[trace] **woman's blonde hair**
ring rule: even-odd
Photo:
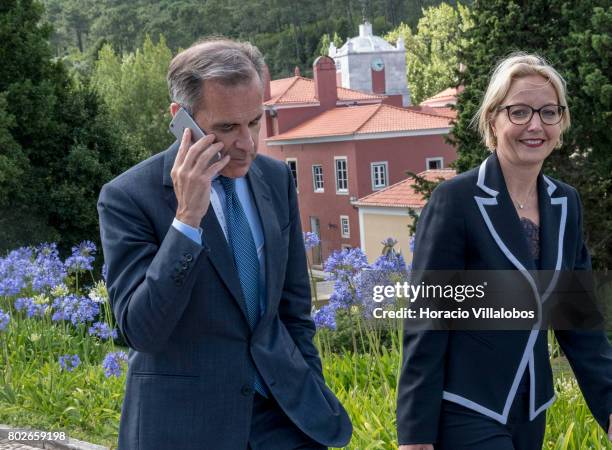
[[[557,94],[559,105],[566,107],[560,123],[562,133],[570,127],[570,116],[566,99],[566,83],[562,76],[543,58],[539,55],[522,52],[514,52],[499,62],[492,75],[481,105],[473,119],[471,124],[477,124],[479,133],[484,143],[490,150],[494,150],[498,144],[491,125],[498,108],[507,94],[514,80],[531,75],[540,75],[551,83]]]

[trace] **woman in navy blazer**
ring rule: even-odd
[[[480,166],[443,183],[435,189],[419,220],[416,236],[413,270],[519,270],[533,288],[534,301],[543,304],[554,286],[556,277],[540,289],[529,270],[591,270],[590,257],[583,240],[582,211],[578,192],[571,186],[543,175],[541,168],[546,157],[561,144],[562,134],[570,125],[563,78],[540,57],[516,52],[501,62],[494,72],[476,118],[483,140],[492,153]],[[546,333],[536,328],[524,331],[411,331],[408,325],[404,338],[404,356],[397,401],[397,425],[400,450],[533,450],[542,448],[545,426],[545,412],[555,399]],[[612,436],[612,349],[603,331],[557,331],[555,336],[569,361],[588,404],[597,422]]]

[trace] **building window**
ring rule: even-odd
[[[383,188],[388,185],[388,178],[387,169],[388,165],[387,162],[372,162],[371,165],[371,171],[372,189],[375,190]]]
[[[313,165],[312,168],[313,182],[313,186],[314,192],[324,192],[323,171],[322,165]]]
[[[297,160],[294,158],[289,159],[289,158],[285,160],[288,165],[294,178],[296,189],[298,188],[298,177],[297,164]]]
[[[426,158],[426,170],[430,170],[441,169],[443,168],[443,158],[441,157],[437,157],[433,158]]]
[[[336,191],[338,193],[348,193],[348,180],[347,157],[335,157]]]
[[[350,230],[349,217],[341,214],[340,218],[341,232],[341,236],[344,238],[350,238]]]

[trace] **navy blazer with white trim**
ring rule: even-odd
[[[443,399],[460,404],[505,424],[524,371],[530,370],[530,421],[549,407],[555,399],[545,331],[539,331],[538,324],[530,331],[438,331],[412,332],[407,322],[404,338],[403,366],[398,390],[397,411],[398,440],[400,444],[433,443],[437,441],[438,423]],[[531,287],[539,311],[557,281],[555,276],[542,285],[536,282],[528,271],[536,269],[517,214],[507,190],[498,158],[495,152],[477,168],[442,183],[433,192],[419,219],[416,236],[413,270],[520,270]],[[591,270],[590,258],[582,237],[582,213],[578,193],[571,186],[540,174],[537,185],[540,214],[540,268],[544,270]],[[608,415],[612,412],[612,348],[603,332],[557,330],[556,336],[570,363],[589,406],[598,423],[607,430]]]

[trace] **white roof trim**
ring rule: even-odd
[[[265,141],[268,146],[293,145],[311,143],[320,143],[346,141],[369,140],[383,139],[401,137],[436,135],[446,135],[451,131],[451,127],[442,128],[400,131],[356,134],[337,135],[314,137],[310,137],[290,139],[274,140],[266,139]]]
[[[358,202],[352,204],[358,207],[360,216],[363,215],[379,215],[402,216],[409,216],[408,209],[415,209],[419,214],[422,207],[412,207],[412,208],[405,206],[377,206],[371,205],[363,206]]]
[[[291,102],[285,103],[280,103],[268,104],[266,105],[264,101],[264,109],[268,110],[277,109],[289,109],[293,108],[314,107],[319,107],[321,103],[317,102],[311,102],[289,103]]]
[[[268,110],[275,109],[288,109],[308,107],[320,107],[320,101],[316,101],[314,102],[309,102],[291,103],[293,102],[282,103],[264,104],[264,109]],[[354,106],[373,105],[382,103],[385,97],[380,98],[356,99],[337,100],[336,106]]]

